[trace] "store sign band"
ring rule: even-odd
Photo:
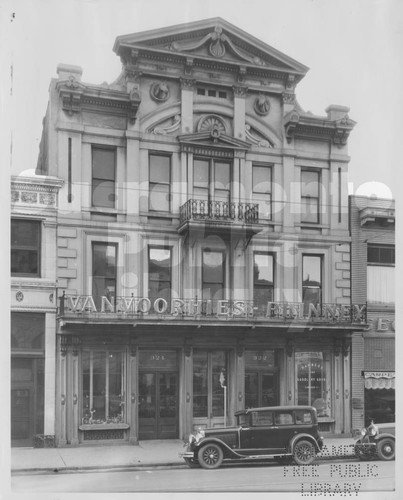
[[[75,313],[123,313],[143,315],[148,314],[155,314],[188,317],[204,316],[225,317],[262,317],[278,319],[297,319],[304,320],[315,319],[339,322],[350,322],[353,316],[355,322],[365,322],[366,305],[324,304],[320,305],[300,303],[284,303],[268,302],[265,308],[257,310],[252,301],[230,300],[175,299],[171,299],[170,304],[163,298],[158,298],[153,302],[148,298],[121,297],[116,299],[116,303],[112,303],[105,295],[101,297],[100,306],[96,307],[95,302],[92,296],[67,296],[67,311]]]

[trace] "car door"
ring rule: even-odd
[[[243,448],[242,452],[247,455],[271,455],[284,450],[276,444],[276,438],[277,428],[274,424],[273,415],[273,411],[252,411],[251,416],[250,427],[247,429],[242,429],[241,438],[241,444]]]

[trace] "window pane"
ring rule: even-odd
[[[258,373],[245,373],[245,408],[253,408],[259,406],[258,389]]]
[[[29,349],[42,350],[44,349],[45,329],[45,313],[21,312],[11,312],[11,349]]]
[[[212,413],[213,417],[220,416],[224,416],[224,389],[221,385],[220,381],[223,375],[225,381],[225,385],[228,386],[227,375],[227,366],[226,353],[222,351],[216,351],[211,353],[212,363]]]
[[[92,408],[95,412],[93,418],[97,420],[104,420],[106,416],[106,401],[105,397],[106,370],[106,352],[93,352],[93,370],[92,374],[93,394],[93,401]]]
[[[328,387],[329,379],[328,369],[330,365],[326,365],[323,352],[295,352],[296,362],[297,384],[297,405],[313,405],[317,410],[318,416],[330,416],[331,403],[330,398],[330,387]]]
[[[194,351],[193,356],[193,417],[208,417],[208,382],[207,378],[208,362],[208,356],[207,352],[200,352]]]
[[[224,279],[224,256],[222,252],[217,252],[203,251],[203,282],[208,283],[223,283]]]
[[[229,190],[230,186],[230,165],[227,163],[217,162],[216,160],[215,165],[215,189],[222,189]]]
[[[301,196],[319,197],[319,173],[311,171],[301,171]]]
[[[321,256],[309,256],[303,255],[303,286],[321,286]]]
[[[155,388],[156,380],[156,375],[153,373],[145,373],[140,375],[139,384],[139,411],[138,413],[140,418],[156,418],[156,398],[155,400],[156,392]]]
[[[149,203],[149,209],[156,211],[161,211],[170,212],[170,186],[162,184],[150,184]]]
[[[170,184],[170,157],[161,155],[150,155],[150,177],[149,181],[152,183],[163,183]]]
[[[171,250],[162,248],[149,248],[149,299],[153,302],[158,298],[164,298],[170,305],[171,295]]]
[[[92,163],[93,169],[92,174],[93,178],[115,181],[115,150],[92,148]]]
[[[92,182],[92,205],[97,207],[115,208],[115,185],[114,181],[107,181],[94,178]]]
[[[271,193],[271,168],[266,166],[261,166],[253,165],[253,192],[258,193]]]
[[[38,221],[34,221],[13,219],[11,223],[11,275],[19,274],[37,276],[40,274],[40,233],[41,223]]]
[[[109,400],[108,417],[111,421],[120,422],[124,420],[124,408],[121,404],[123,396],[122,383],[122,355],[118,352],[108,352],[109,378]]]
[[[202,188],[208,189],[209,183],[209,162],[204,160],[194,160],[194,186]]]
[[[39,244],[39,239],[40,221],[34,221],[13,219],[11,222],[11,247],[22,247],[31,248],[37,249]]]
[[[319,223],[319,200],[316,198],[307,198],[301,197],[301,221],[306,222]]]
[[[93,245],[93,276],[102,276],[111,277],[115,278],[116,272],[116,245],[97,243]]]
[[[376,266],[372,265],[367,267],[367,298],[368,302],[383,303],[395,303],[395,268],[391,266]]]
[[[269,254],[254,253],[254,284],[261,284],[273,286],[273,256]]]

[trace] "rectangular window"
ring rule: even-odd
[[[319,199],[320,187],[320,175],[319,171],[309,170],[301,170],[301,222],[310,223],[319,223],[320,219],[319,215],[320,209]]]
[[[11,276],[23,276],[40,277],[40,257],[41,235],[41,222],[21,219],[11,219]]]
[[[82,362],[82,424],[108,424],[121,423],[125,422],[125,414],[123,396],[125,388],[124,379],[124,360],[121,352],[105,351],[83,351]]]
[[[231,197],[231,163],[226,161],[220,160],[200,158],[195,158],[193,166],[193,195],[198,201],[198,206],[197,210],[199,215],[207,215],[216,219],[226,219],[231,217],[230,203]]]
[[[171,158],[169,155],[155,154],[149,154],[149,211],[170,212],[171,188]]]
[[[272,254],[256,252],[254,254],[253,281],[253,306],[258,308],[258,313],[263,314],[267,307],[267,303],[274,301],[274,259]]]
[[[170,306],[171,298],[172,276],[171,249],[162,247],[149,247],[148,271],[149,275],[149,290],[148,297],[152,303],[152,305],[157,298],[162,298],[166,300],[169,308]]]
[[[257,164],[253,164],[252,171],[253,201],[259,204],[259,217],[263,219],[271,220],[272,216],[272,210],[271,206],[272,202],[272,169],[270,166]]]
[[[322,256],[318,255],[302,255],[302,299],[307,308],[312,303],[315,307],[321,304],[323,299],[322,296]]]
[[[368,264],[395,265],[395,247],[392,245],[378,245],[368,244],[367,253],[367,260]]]
[[[372,303],[395,304],[395,249],[394,245],[377,245],[369,244],[367,251],[367,300]]]
[[[224,252],[220,251],[216,251],[204,250],[202,260],[202,296],[203,300],[220,300],[224,299],[225,283],[225,259]]]
[[[109,148],[92,146],[92,206],[96,207],[115,208],[116,161],[116,150]]]
[[[331,376],[330,357],[329,353],[319,352],[295,352],[296,372],[297,405],[310,405],[316,408],[318,417],[331,417]]]
[[[116,296],[116,282],[117,260],[117,244],[112,244],[97,242],[92,244],[92,294],[98,311],[101,305],[101,297],[104,296],[113,304]]]

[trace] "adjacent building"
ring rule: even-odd
[[[352,355],[353,363],[353,385],[352,414],[353,426],[357,428],[368,425],[372,419],[376,422],[395,422],[395,202],[391,199],[381,199],[358,196],[350,196],[350,220],[352,241],[351,246],[352,300],[366,301],[368,328],[360,335],[354,335]]]
[[[34,434],[45,434],[54,435],[55,411],[56,336],[55,332],[57,305],[56,270],[57,266],[56,251],[56,228],[58,191],[64,182],[54,177],[44,176],[22,176],[12,177],[11,184],[11,382],[11,446],[31,446]]]
[[[146,439],[184,438],[194,427],[231,425],[234,411],[246,407],[280,404],[312,404],[317,408],[322,432],[349,433],[352,427],[352,340],[366,329],[366,296],[352,301],[347,181],[348,137],[355,124],[346,107],[330,105],[322,117],[303,110],[296,100],[295,90],[308,68],[222,19],[213,19],[118,37],[113,49],[122,62],[122,72],[113,84],[85,84],[80,67],[59,65],[51,84],[37,173],[63,179],[58,204],[56,269],[58,308],[55,330],[55,409],[54,432],[58,446],[92,443],[134,443]]]

